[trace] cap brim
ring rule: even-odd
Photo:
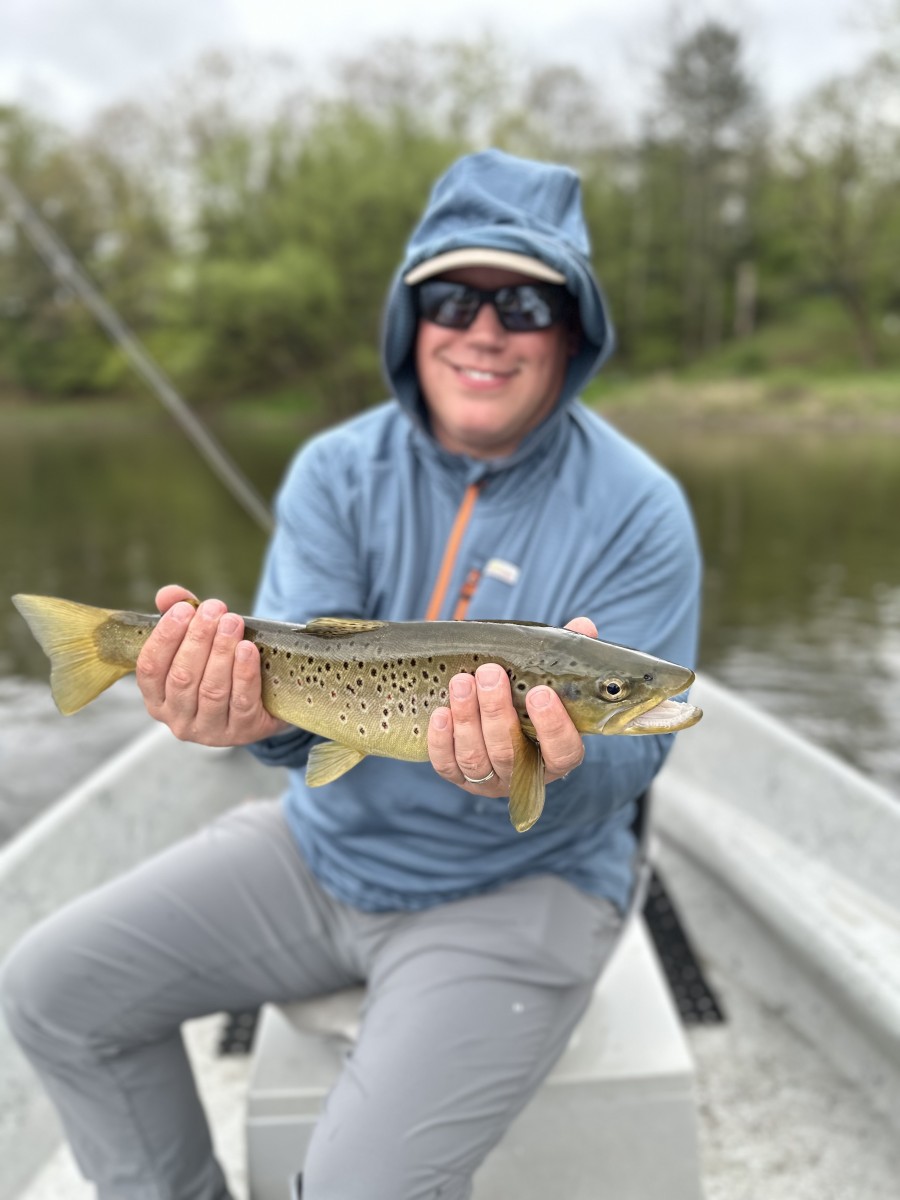
[[[403,282],[411,286],[442,273],[459,268],[481,266],[513,271],[544,281],[559,284],[566,284],[566,276],[537,258],[517,253],[484,247],[466,247],[440,254],[417,265],[403,276]]]

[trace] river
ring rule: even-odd
[[[689,433],[664,423],[643,426],[638,438],[681,479],[694,508],[706,563],[701,667],[900,795],[900,747],[894,715],[900,710],[900,557],[895,517],[900,510],[900,450],[895,437],[879,432],[832,432],[799,428],[788,433],[693,428]],[[249,605],[264,546],[262,535],[163,416],[93,406],[87,411],[14,422],[5,414],[0,431],[0,597],[22,590],[60,595],[105,605],[149,609],[156,584],[177,579],[202,594],[219,594],[239,610]],[[57,715],[46,687],[46,661],[7,599],[0,604],[0,842],[148,723],[132,681],[122,681],[98,703],[66,721]],[[232,452],[263,494],[270,497],[303,430],[280,417],[224,432]]]

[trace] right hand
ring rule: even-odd
[[[168,585],[160,589],[155,599],[162,618],[147,640],[137,660],[136,677],[149,714],[169,727],[178,739],[213,746],[241,745],[267,738],[291,728],[263,708],[259,651],[253,643],[243,639],[243,618],[228,611],[222,600],[207,599],[195,609],[196,596],[178,585]]]

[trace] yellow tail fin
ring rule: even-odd
[[[71,715],[92,701],[104,690],[134,668],[106,662],[100,658],[94,635],[100,626],[113,615],[111,611],[51,597],[17,594],[11,598],[51,662],[51,688],[54,699],[61,713]]]

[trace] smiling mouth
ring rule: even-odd
[[[458,375],[477,383],[505,382],[514,376],[514,371],[501,372],[462,366],[451,364]]]

